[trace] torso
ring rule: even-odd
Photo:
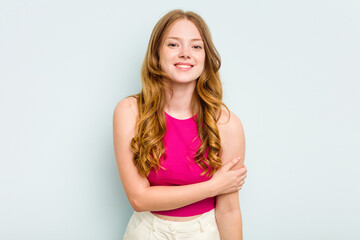
[[[192,216],[185,217],[171,216],[164,215],[153,213],[152,214],[164,220],[178,222],[190,221],[197,218],[203,214],[200,214]],[[227,141],[223,141],[224,134],[222,133],[228,119],[228,114],[225,108],[222,108],[222,113],[219,120],[217,124],[219,131],[220,137],[222,140],[222,144]],[[131,104],[133,109],[137,115],[137,104],[135,99],[133,97],[133,104]]]

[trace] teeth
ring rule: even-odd
[[[191,66],[187,65],[176,65],[177,67],[186,68],[191,68]]]

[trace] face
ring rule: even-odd
[[[180,83],[187,83],[195,81],[200,76],[204,69],[205,55],[204,44],[199,31],[195,24],[189,20],[185,19],[181,19],[174,22],[164,37],[163,42],[159,50],[161,69],[167,73],[170,79],[168,80]]]

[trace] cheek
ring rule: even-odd
[[[199,55],[197,59],[198,59],[199,66],[200,64],[202,67],[203,68],[205,64],[205,53],[200,55]]]
[[[173,57],[172,55],[174,54],[168,51],[162,51],[160,57],[160,62],[162,66],[163,66],[172,62],[173,61],[171,61]]]
[[[159,64],[160,62],[161,69],[164,69],[166,65],[166,60],[167,58],[165,52],[161,52],[159,57],[160,59]]]

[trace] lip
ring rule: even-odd
[[[178,69],[182,71],[186,71],[191,70],[194,65],[193,65],[189,63],[181,62],[177,62],[179,63],[175,63],[174,66]],[[187,68],[181,67],[178,66],[181,65],[190,66],[190,68],[186,67]]]
[[[193,67],[194,65],[190,63],[183,62],[179,62],[174,64],[175,66],[180,65],[185,65]]]

